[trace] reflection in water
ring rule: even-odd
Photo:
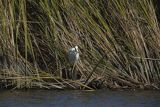
[[[160,107],[160,95],[159,91],[115,91],[103,90],[90,92],[80,91],[64,91],[44,90],[29,90],[27,91],[1,91],[0,94],[0,107]]]

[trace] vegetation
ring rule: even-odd
[[[160,89],[160,31],[153,3],[153,0],[0,0],[0,68],[0,86],[8,88],[45,88],[49,89],[53,88],[60,89],[65,89],[69,88],[74,89],[89,89],[105,87],[108,88],[132,88],[130,89],[140,88],[144,89],[149,88]],[[67,60],[67,56],[68,49],[76,45],[78,45],[80,49],[80,59],[75,69],[78,74],[79,78],[75,80],[71,78],[64,76],[64,74],[70,72],[71,68]]]

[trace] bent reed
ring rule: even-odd
[[[89,90],[101,88],[122,89],[120,88],[138,89],[136,88],[145,89],[160,89],[160,32],[159,25],[153,3],[153,0],[0,0],[0,87],[5,88],[13,88],[17,89],[26,88],[64,89],[84,89]],[[69,77],[69,73],[72,69],[68,63],[67,56],[68,49],[73,46],[78,45],[80,52],[80,59],[76,65],[77,79],[75,80]]]

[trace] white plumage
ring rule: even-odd
[[[70,64],[74,64],[79,58],[78,46],[74,46],[76,47],[69,49],[68,55],[68,59]]]

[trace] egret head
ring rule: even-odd
[[[76,44],[75,49],[77,53],[78,51],[78,46]]]

